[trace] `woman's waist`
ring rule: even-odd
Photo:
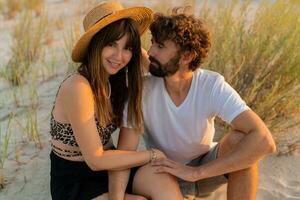
[[[76,180],[84,178],[94,178],[98,177],[99,178],[107,176],[107,172],[106,170],[100,171],[94,171],[89,168],[85,161],[78,161],[68,160],[59,156],[55,153],[52,150],[50,154],[51,166],[51,177],[56,177],[62,179]]]

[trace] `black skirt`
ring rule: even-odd
[[[53,200],[89,200],[98,196],[104,193],[108,192],[108,171],[105,170],[101,171],[92,171],[85,162],[77,161],[71,161],[61,158],[52,152],[51,152],[50,156],[51,164],[51,170],[50,174],[51,178],[50,183],[51,195]],[[134,168],[131,173],[126,192],[131,194],[131,188],[133,180],[133,177],[137,169],[138,168]]]
[[[92,171],[85,162],[77,161],[71,161],[61,158],[52,152],[51,152],[50,156],[51,164],[51,170],[50,174],[51,178],[50,183],[51,195],[53,200],[79,200],[91,199],[96,197],[108,191],[108,171]]]

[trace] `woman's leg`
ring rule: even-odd
[[[125,194],[125,199],[123,200],[147,200],[145,197],[138,195],[129,194]],[[97,197],[91,200],[109,200],[108,195],[108,193],[104,193],[106,194],[102,194],[102,195]]]
[[[141,167],[137,170],[137,171],[134,177],[133,184],[133,193],[136,194],[144,196],[149,199],[154,200],[183,200],[183,196],[182,195],[177,181],[176,178],[168,174],[162,173],[163,174],[158,174],[154,172],[154,168],[149,164],[146,165]]]

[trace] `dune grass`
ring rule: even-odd
[[[36,15],[40,16],[41,15],[44,8],[45,0],[23,0],[23,7],[26,9],[34,11]]]
[[[4,171],[4,165],[6,160],[8,156],[8,149],[12,132],[11,131],[10,127],[11,121],[13,117],[13,114],[10,114],[6,127],[5,126],[2,133],[2,128],[0,125],[0,190],[4,188],[5,182],[5,175],[3,169]]]
[[[67,73],[73,72],[73,71],[77,69],[78,65],[78,64],[73,62],[71,58],[71,53],[76,41],[79,39],[80,35],[80,24],[75,22],[64,32],[63,39],[63,50],[65,59],[65,63],[66,61],[68,67],[67,69]]]
[[[44,4],[45,4],[44,0],[1,0],[0,3],[0,9],[6,18],[7,19],[14,19],[18,14],[22,12],[22,10],[30,10],[34,12],[37,16],[41,15],[42,12],[44,8]]]
[[[213,44],[210,56],[205,65],[205,67],[219,72],[224,75],[226,79],[239,93],[251,108],[256,111],[265,122],[272,132],[277,142],[279,142],[287,136],[289,128],[300,124],[300,119],[294,120],[290,120],[299,112],[300,98],[300,28],[299,1],[294,1],[290,0],[282,1],[278,0],[273,3],[266,1],[262,1],[258,4],[256,9],[252,7],[251,1],[244,1],[240,4],[238,0],[233,0],[226,4],[219,0],[215,8],[210,8],[204,4],[198,14],[207,21],[213,34]]]
[[[16,17],[19,12],[21,11],[22,7],[21,1],[17,0],[4,0],[2,3],[2,7],[3,7],[2,9],[4,13],[6,18],[8,19],[12,19]]]
[[[277,143],[281,148],[277,149],[279,153],[294,151],[300,139],[300,134],[291,128],[300,125],[300,119],[295,117],[300,113],[300,28],[300,16],[299,12],[300,8],[300,2],[296,0],[259,1],[257,4],[250,0],[241,1],[237,0],[232,0],[228,1],[218,0],[213,2],[206,0],[197,5],[198,9],[192,8],[195,12],[195,16],[205,19],[212,34],[213,45],[208,58],[201,68],[209,69],[221,73],[234,89],[235,88],[241,96],[247,103],[265,122],[272,133]],[[167,3],[163,3],[156,6],[153,10],[165,13],[171,14],[171,6]],[[229,128],[225,123],[218,119],[217,122],[224,134]],[[147,48],[149,45],[148,41],[150,37],[148,34],[141,39]],[[191,6],[195,5],[195,1],[184,1],[181,6]],[[189,14],[183,7],[177,11]],[[288,146],[293,146],[288,150],[283,150]]]
[[[13,43],[11,47],[12,56],[8,63],[7,63],[5,75],[7,80],[13,85],[20,85],[26,82],[26,77],[30,72],[32,65],[38,61],[43,53],[43,49],[42,42],[45,37],[47,29],[48,21],[47,14],[35,19],[32,12],[26,10],[20,18],[18,22],[13,30],[12,34],[13,38]]]

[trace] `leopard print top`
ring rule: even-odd
[[[78,147],[78,145],[75,139],[72,128],[71,129],[71,124],[67,123],[61,123],[55,120],[53,116],[53,114],[51,114],[50,125],[50,133],[53,140],[57,140],[65,144]],[[116,125],[112,124],[110,124],[106,127],[104,127],[100,126],[99,122],[96,118],[95,122],[96,122],[97,129],[101,139],[102,143],[103,146],[107,144],[111,137],[111,134],[117,129]],[[52,144],[51,144],[54,151],[58,154],[62,156],[69,157],[77,156],[81,156],[81,153],[77,151],[63,150],[59,148]],[[60,153],[58,152],[64,152],[64,154]]]
[[[71,124],[65,123],[61,123],[55,120],[53,116],[54,115],[51,115],[50,124],[50,133],[52,137],[52,139],[57,140],[58,140],[64,144],[65,144],[78,147],[78,145],[75,139],[72,128],[71,129]],[[96,124],[98,132],[101,138],[102,144],[103,145],[107,144],[111,136],[111,134],[115,131],[117,127],[113,124],[110,124],[106,127],[104,127],[100,126],[99,122],[96,118]]]
[[[71,124],[67,123],[61,123],[55,120],[53,115],[53,111],[55,106],[55,101],[51,112],[50,125],[50,132],[52,139],[52,140],[56,140],[61,142],[64,144],[72,146],[78,147],[78,145],[75,139]],[[111,138],[111,134],[117,129],[116,125],[112,123],[105,127],[101,126],[97,118],[95,118],[95,121],[98,133],[99,133],[101,140],[103,146],[107,144]],[[52,149],[56,154],[66,157],[80,156],[82,155],[80,151],[76,151],[66,150],[60,148],[52,144],[51,143]],[[61,85],[60,85],[57,92],[56,96],[57,98],[57,95]],[[71,76],[70,74],[63,82],[68,78]]]

